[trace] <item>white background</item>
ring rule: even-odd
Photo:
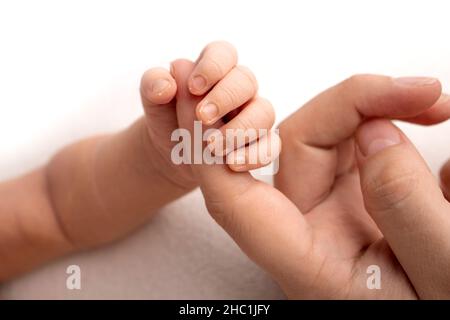
[[[180,57],[195,59],[204,45],[213,40],[228,40],[238,48],[241,63],[250,67],[259,78],[261,95],[270,99],[276,108],[278,120],[282,119],[320,91],[355,73],[376,73],[397,76],[435,76],[442,80],[444,89],[450,90],[450,22],[448,1],[235,1],[16,1],[0,1],[0,179],[6,179],[44,163],[52,153],[66,143],[91,134],[123,128],[141,114],[138,92],[140,75],[149,67],[167,65],[170,60]],[[4,287],[3,294],[7,297],[218,297],[279,297],[280,293],[266,277],[244,257],[220,230],[214,226],[204,212],[201,197],[195,195],[167,211],[176,211],[185,225],[187,238],[202,231],[204,236],[180,253],[166,244],[178,222],[175,218],[159,218],[159,230],[154,224],[125,242],[104,250],[68,259],[97,271],[82,294],[67,293],[63,288],[65,259]],[[450,154],[450,123],[430,128],[401,124],[435,172]],[[200,284],[189,278],[190,272],[178,270],[182,264],[208,269],[205,274],[211,276]],[[195,212],[204,226],[184,218],[192,200],[198,208]],[[215,257],[229,266],[204,263],[207,256],[229,247],[228,256],[222,252]],[[197,262],[178,260],[166,253],[172,249],[181,257],[195,250]],[[194,245],[204,246],[203,238],[217,237],[203,256]],[[231,281],[233,273],[250,275],[246,285],[239,286],[246,281]],[[171,266],[157,277],[154,270],[169,262]],[[223,277],[222,286],[216,286],[219,270]],[[262,295],[261,287],[274,294]],[[165,256],[155,262],[155,253]],[[196,268],[191,271],[193,277],[199,276]],[[111,262],[105,267],[105,259]]]

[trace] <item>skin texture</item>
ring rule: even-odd
[[[369,156],[361,156],[371,142],[375,140],[375,148],[386,132],[394,128],[388,121],[373,121],[368,119],[379,117],[404,119],[411,116],[413,122],[431,124],[449,118],[450,105],[447,97],[442,95],[439,82],[425,79],[393,79],[378,76],[360,75],[349,79],[317,96],[279,127],[287,152],[281,155],[280,170],[275,183],[301,210],[306,223],[314,228],[309,256],[319,267],[311,271],[316,286],[324,289],[314,293],[320,297],[348,298],[448,298],[449,275],[438,271],[438,267],[448,266],[448,257],[442,256],[442,252],[448,252],[447,237],[437,230],[448,228],[448,203],[443,199],[441,191],[424,162],[406,137],[398,131],[401,143]],[[383,290],[367,290],[365,284],[367,267],[373,263],[381,267],[383,278]],[[286,288],[292,297],[310,297],[301,284]],[[433,236],[436,242],[423,241],[425,229],[427,234],[434,230],[440,237]],[[430,263],[431,257],[440,256],[437,264]],[[403,239],[403,245],[399,245],[398,238]],[[355,149],[355,131],[358,144]],[[391,216],[400,220],[390,221]],[[315,120],[315,126],[307,120]]]
[[[176,106],[177,85],[170,71],[162,68],[155,68],[144,73],[141,82],[141,96],[145,114],[127,129],[116,134],[93,137],[66,147],[55,155],[47,165],[21,177],[0,184],[0,282],[9,279],[53,258],[75,251],[101,245],[121,238],[149,220],[160,207],[190,191],[198,185],[189,165],[174,165],[169,155],[176,142],[169,141],[171,133],[179,127]],[[234,111],[227,126],[239,128],[245,125],[255,129],[270,128],[274,121],[274,113],[269,102],[256,96],[257,88],[256,80],[248,69],[236,65],[237,61],[236,50],[227,42],[213,42],[204,49],[196,64],[196,68],[190,77],[200,76],[208,80],[203,90],[192,89],[196,94],[207,93],[205,98],[212,99],[221,112],[212,122],[218,130],[226,123],[220,117],[229,111]],[[244,171],[259,167],[264,164],[245,163],[235,169]],[[248,121],[247,104],[255,122]],[[201,120],[200,104],[193,108]],[[267,144],[266,140],[261,137],[262,144]],[[240,146],[244,152],[248,147]],[[276,151],[272,157],[279,156]]]
[[[274,118],[270,103],[258,97],[256,81],[247,68],[237,66],[236,52],[228,43],[217,42],[207,46],[196,63],[185,60],[174,61],[170,71],[161,68],[149,70],[142,78],[141,93],[145,115],[128,129],[114,135],[91,138],[68,147],[57,154],[48,165],[22,177],[0,184],[0,261],[0,280],[5,280],[59,255],[109,242],[125,235],[149,219],[159,207],[200,185],[210,214],[250,257],[272,275],[290,298],[384,298],[389,299],[450,298],[450,275],[447,271],[450,262],[448,234],[450,227],[448,195],[450,188],[450,162],[441,171],[441,190],[423,160],[404,134],[389,121],[376,118],[399,119],[422,124],[438,123],[450,117],[450,103],[447,96],[442,95],[440,83],[432,79],[392,79],[384,76],[362,75],[353,77],[322,93],[282,123],[280,127],[284,147],[280,159],[280,171],[275,180],[276,188],[254,179],[247,171],[262,164],[238,166],[233,163],[237,150],[225,154],[228,164],[210,165],[174,166],[168,156],[174,144],[167,137],[178,127],[193,131],[193,121],[200,118],[207,129],[210,125],[223,131],[227,128],[271,128]],[[382,273],[382,290],[366,289],[366,268],[373,264],[380,266]],[[280,149],[280,142],[274,134],[257,138],[256,144],[242,147],[245,155],[258,145],[276,144]],[[213,117],[202,109],[212,102],[219,113]],[[208,146],[218,153],[223,151],[212,146]]]
[[[247,173],[237,173],[222,165],[193,165],[193,171],[199,182],[209,211],[214,219],[226,230],[246,254],[273,276],[290,298],[353,299],[375,298],[382,299],[449,298],[450,276],[446,271],[450,262],[448,236],[450,229],[449,206],[423,160],[405,136],[387,120],[370,120],[379,117],[400,119],[429,124],[447,120],[450,106],[446,97],[441,95],[440,81],[429,79],[392,79],[384,76],[362,75],[353,77],[319,95],[282,123],[280,129],[283,142],[280,171],[276,178],[277,189],[254,179]],[[192,130],[192,122],[195,116],[192,110],[199,100],[190,94],[186,82],[194,64],[186,60],[174,63],[174,72],[178,87],[177,108],[182,127]],[[367,290],[367,267],[374,264],[380,266],[382,273],[382,290]],[[396,144],[384,142],[390,131],[394,131],[398,138]],[[443,177],[448,173],[448,169],[443,169]]]
[[[441,184],[442,189],[447,200],[450,201],[450,159],[442,168],[440,172]]]

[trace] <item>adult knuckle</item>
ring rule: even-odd
[[[213,218],[217,223],[223,227],[227,220],[226,217],[226,207],[227,203],[222,200],[220,200],[210,196],[206,196],[205,199],[206,206],[208,211]]]
[[[289,118],[285,120],[278,126],[278,134],[283,142],[285,143],[290,141],[292,138],[296,136],[292,129],[293,127],[291,123]]]
[[[380,173],[363,186],[363,192],[369,199],[369,206],[376,211],[385,211],[399,209],[412,197],[416,188],[419,178],[416,171],[412,170],[401,170],[397,167],[391,166],[387,166],[382,169]]]
[[[357,88],[359,87],[366,82],[366,75],[364,74],[354,74],[352,75],[343,81],[343,83],[342,83],[345,88]]]
[[[206,204],[208,211],[215,221],[225,230],[229,233],[234,236],[238,236],[242,234],[246,231],[249,232],[248,228],[251,227],[247,224],[244,224],[242,220],[239,216],[242,212],[242,207],[248,202],[248,198],[251,191],[247,189],[240,193],[237,193],[229,198],[225,200],[212,197],[206,197]]]
[[[354,74],[339,84],[338,87],[337,93],[347,101],[347,103],[351,103],[355,109],[359,112],[364,109],[371,105],[371,95],[367,95],[367,89],[373,85],[373,77],[369,74]]]
[[[365,98],[360,95],[365,92],[364,88],[367,87],[370,82],[370,77],[366,74],[354,74],[343,81],[337,86],[339,94],[345,97],[353,97],[354,103],[358,103],[359,98]]]
[[[253,227],[251,222],[250,224],[248,219],[243,219],[242,216],[243,212],[242,208],[247,208],[249,203],[253,202],[256,196],[254,195],[263,194],[264,187],[262,183],[258,182],[251,188],[247,188],[243,189],[241,193],[236,193],[235,195],[229,203],[229,208],[228,213],[227,222],[229,229],[234,236],[239,237],[245,234],[248,235],[253,234]]]

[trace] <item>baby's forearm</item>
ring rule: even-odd
[[[14,276],[30,269],[40,263],[72,250],[71,246],[67,243],[54,213],[48,192],[48,187],[45,168],[40,168],[24,176],[0,184],[0,283]]]
[[[129,128],[114,135],[98,137],[86,140],[69,147],[57,154],[49,164],[47,170],[48,174],[49,194],[62,229],[68,240],[76,246],[84,247],[99,244],[113,240],[125,234],[147,220],[156,209],[177,198],[192,189],[195,185],[178,185],[171,178],[170,163],[154,149],[153,143],[150,139],[143,119],[140,119]]]
[[[154,148],[147,133],[144,122],[142,118],[126,130],[116,134],[91,138],[67,147],[54,156],[47,166],[20,178],[0,184],[0,263],[0,280],[4,280],[54,257],[76,250],[103,244],[123,236],[149,218],[158,208],[179,197],[193,188],[195,184],[181,186],[170,178],[170,165]]]

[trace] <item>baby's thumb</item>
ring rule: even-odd
[[[362,125],[358,130],[356,139],[358,147],[357,153],[363,196],[366,208],[378,226],[403,267],[421,296],[425,295],[424,290],[435,285],[430,283],[431,279],[439,280],[436,274],[446,266],[439,264],[435,258],[437,247],[442,252],[450,252],[450,241],[443,242],[448,236],[450,229],[449,205],[444,198],[437,182],[418,152],[404,134],[388,120],[372,120]],[[435,261],[435,265],[426,269],[420,262]]]

